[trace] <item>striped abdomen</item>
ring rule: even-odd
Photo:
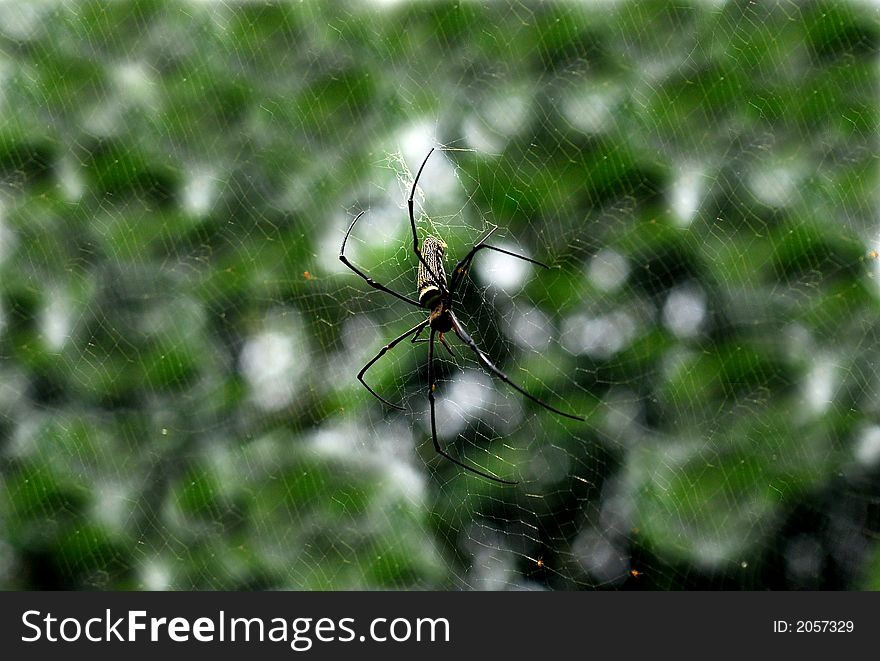
[[[418,294],[420,304],[429,309],[435,308],[442,294],[441,289],[445,290],[447,284],[443,261],[446,245],[440,240],[429,235],[424,241],[421,248],[422,255],[430,270],[426,269],[425,264],[419,259],[417,284]],[[439,278],[439,284],[435,278]]]

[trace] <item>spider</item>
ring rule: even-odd
[[[453,298],[477,253],[482,250],[491,250],[523,260],[544,268],[549,268],[546,264],[486,243],[489,238],[499,227],[493,226],[456,265],[449,280],[443,263],[447,247],[442,240],[433,236],[427,236],[420,247],[417,234],[414,213],[414,195],[420,176],[435,148],[431,148],[417,172],[407,202],[413,242],[412,248],[418,260],[417,288],[418,300],[399,293],[372,279],[348,260],[344,253],[346,243],[359,219],[364,215],[365,211],[360,212],[353,220],[344,237],[339,256],[341,262],[359,276],[371,287],[391,295],[415,307],[428,309],[428,317],[386,344],[358,373],[357,378],[370,393],[386,405],[399,410],[406,410],[376,393],[364,379],[366,371],[391,349],[410,336],[412,343],[428,342],[428,393],[432,440],[435,451],[451,462],[472,473],[499,483],[511,485],[518,483],[491,475],[465,463],[447,453],[438,442],[436,427],[435,402],[436,383],[434,365],[435,340],[439,342],[452,356],[456,355],[444,335],[451,331],[470,349],[489,372],[529,399],[550,411],[570,419],[585,421],[584,417],[562,411],[540,400],[515,383],[487,357],[471,337],[453,311]],[[429,338],[419,338],[425,328],[429,328]]]

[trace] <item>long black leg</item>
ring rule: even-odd
[[[488,474],[468,465],[453,457],[443,450],[438,441],[435,416],[435,397],[434,392],[436,388],[433,359],[434,353],[435,330],[431,328],[429,339],[428,362],[428,378],[429,382],[428,393],[430,408],[430,413],[432,440],[436,452],[455,464],[473,473],[496,482],[511,485],[517,484],[517,482],[502,479]]]
[[[376,393],[365,381],[363,377],[367,370],[383,356],[384,354],[413,333],[420,333],[425,326],[427,326],[430,320],[426,319],[396,338],[380,349],[379,353],[364,366],[357,375],[358,379],[371,394],[390,407],[401,410],[407,410],[403,407],[392,403]]]
[[[425,167],[427,162],[434,150],[432,146],[422,163],[418,171],[414,180],[408,200],[408,208],[413,240],[413,249],[419,260],[425,267],[427,271],[432,277],[436,285],[441,289],[441,293],[445,293],[446,289],[446,284],[445,280],[441,280],[424,258],[419,245],[414,214],[414,196],[418,181]]]
[[[449,354],[454,357],[458,357],[454,351],[451,346],[441,333],[438,338],[441,343],[446,349]],[[421,330],[412,337],[411,342],[412,344],[416,344],[429,342],[429,338],[420,338]]]
[[[422,307],[418,301],[393,291],[387,287],[375,281],[352,264],[344,254],[345,246],[348,239],[357,221],[366,213],[362,211],[353,220],[345,235],[341,248],[339,256],[340,261],[366,281],[367,284],[374,288],[392,295],[399,299],[417,307]]]
[[[450,318],[452,322],[454,332],[471,349],[490,372],[509,385],[526,397],[540,405],[546,409],[562,416],[575,420],[584,421],[584,417],[564,412],[542,401],[529,393],[509,379],[507,375],[492,363],[492,361],[480,350],[474,341],[467,333],[455,315],[449,310]]]
[[[517,258],[521,260],[535,264],[549,270],[549,266],[541,262],[510,251],[483,243],[488,237],[488,235],[474,246],[468,254],[461,260],[457,264],[452,273],[451,282],[449,289],[450,293],[454,293],[461,282],[477,252],[486,249],[491,250]]]

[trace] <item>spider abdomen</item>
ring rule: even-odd
[[[443,260],[446,247],[445,243],[432,236],[427,236],[424,241],[421,248],[421,253],[424,259],[424,263],[419,259],[417,283],[419,302],[425,308],[434,309],[441,299],[443,294],[447,287],[447,283]]]

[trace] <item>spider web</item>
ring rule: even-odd
[[[0,342],[0,587],[9,588],[203,589],[424,588],[500,589],[875,588],[880,584],[877,477],[880,470],[876,130],[878,16],[872,3],[609,2],[371,3],[0,2]],[[378,281],[414,298],[416,271],[406,205],[414,171],[434,146],[415,197],[419,236],[438,236],[448,244],[447,269],[494,226],[491,243],[549,264],[549,270],[486,250],[477,256],[454,305],[456,313],[482,350],[519,385],[556,408],[586,416],[581,423],[545,411],[487,373],[466,346],[447,333],[456,355],[436,347],[439,442],[463,462],[519,483],[508,487],[467,473],[433,452],[428,411],[427,346],[404,341],[367,372],[367,382],[405,411],[386,408],[355,380],[359,369],[385,344],[427,315],[369,287],[337,260],[343,234],[357,212],[366,211],[346,249],[351,260]]]

